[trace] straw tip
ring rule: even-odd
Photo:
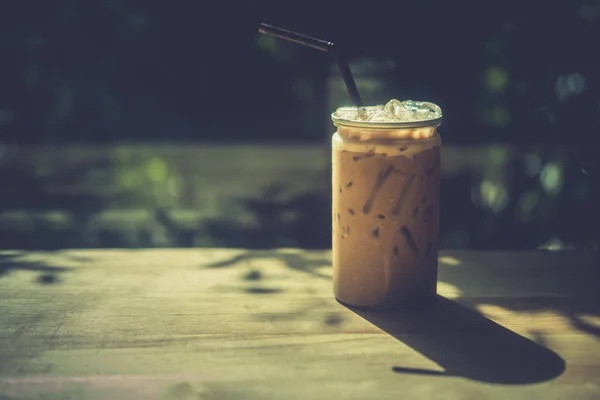
[[[261,33],[267,33],[267,30],[269,27],[270,26],[264,23],[260,23],[258,27],[258,32]]]

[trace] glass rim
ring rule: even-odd
[[[395,122],[380,122],[358,121],[349,120],[338,117],[333,112],[331,115],[332,123],[336,126],[376,129],[399,129],[431,127],[439,127],[443,118],[443,114],[439,118],[417,121]]]

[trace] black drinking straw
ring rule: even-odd
[[[336,61],[342,77],[345,83],[347,90],[354,105],[358,107],[363,107],[362,101],[350,69],[345,57],[338,51],[333,42],[322,40],[262,23],[261,22],[258,29],[260,33],[271,35],[286,40],[307,46],[323,51],[331,55]]]

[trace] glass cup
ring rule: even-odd
[[[351,306],[369,308],[393,308],[424,303],[434,298],[436,293],[440,186],[440,154],[441,140],[437,130],[442,117],[421,121],[384,123],[351,121],[338,117],[337,112],[332,115],[332,120],[337,129],[332,138],[332,251],[334,294],[338,301]]]

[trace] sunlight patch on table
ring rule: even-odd
[[[577,315],[577,319],[591,329],[598,330],[600,333],[600,316],[584,313],[578,313]]]
[[[315,273],[316,273],[325,277],[332,277],[332,267],[330,266],[322,266],[314,269]]]
[[[437,284],[437,292],[441,295],[447,298],[452,299],[462,297],[463,293],[459,288],[451,284],[444,282],[439,281]]]
[[[461,265],[462,263],[462,261],[454,257],[448,256],[443,256],[439,257],[439,262],[442,264],[454,266]]]
[[[527,334],[538,331],[542,334],[570,333],[573,332],[571,321],[559,311],[546,308],[533,310],[517,310],[493,304],[480,304],[475,307],[481,314],[506,328],[522,334]]]

